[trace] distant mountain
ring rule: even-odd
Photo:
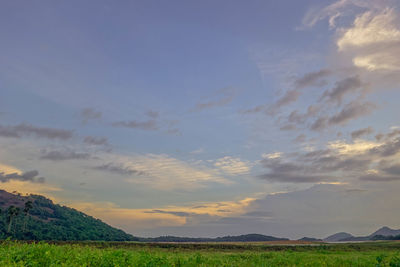
[[[385,226],[379,229],[370,235],[370,237],[379,236],[386,236],[384,237],[391,236],[396,236],[400,235],[400,230],[395,230]]]
[[[353,236],[347,233],[338,233],[323,239],[323,241],[330,242],[336,242],[340,241],[344,242],[353,241],[362,241],[383,240],[400,240],[400,230],[395,230],[385,226],[379,229],[373,233],[367,236]]]
[[[228,236],[213,238],[194,238],[186,237],[166,236],[162,236],[154,238],[140,238],[140,241],[149,242],[256,242],[279,241],[287,241],[290,239],[284,238],[279,238],[271,236],[267,236],[259,234],[248,234],[246,235],[232,236]]]
[[[314,242],[318,242],[323,240],[321,239],[314,238],[308,237],[304,237],[300,239],[297,240],[299,241]]]
[[[343,232],[340,232],[327,237],[323,239],[323,241],[328,242],[336,242],[341,241],[345,239],[353,238],[353,236],[351,234]]]
[[[22,240],[93,240],[116,241],[137,241],[138,238],[110,226],[100,220],[68,207],[55,204],[49,199],[39,195],[21,196],[23,195],[9,193],[0,189],[0,207],[1,211],[0,218],[0,240],[9,237]],[[24,211],[27,205],[31,207]]]

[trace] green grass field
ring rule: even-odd
[[[232,244],[163,244],[97,242],[63,243],[52,244],[46,243],[31,244],[11,241],[4,241],[0,246],[0,266],[136,266],[392,266],[400,266],[400,242],[374,242],[358,244],[336,244],[307,246],[301,245],[280,245],[236,243]]]

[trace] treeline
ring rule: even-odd
[[[166,236],[162,236],[154,238],[139,238],[139,241],[148,242],[256,242],[279,241],[286,241],[290,239],[284,238],[279,238],[271,236],[267,236],[259,234],[248,234],[246,235],[232,236],[228,236],[213,238],[194,238],[186,237]]]
[[[4,239],[9,237],[13,239],[24,240],[93,240],[116,241],[137,241],[138,238],[110,226],[101,221],[76,210],[71,208],[54,204],[51,200],[39,195],[31,195],[28,197],[20,197],[19,200],[24,199],[23,206],[8,205],[11,203],[2,203],[0,217],[0,238]]]
[[[387,236],[379,235],[375,235],[371,238],[369,239],[372,240],[400,240],[400,235],[392,236],[394,235]]]

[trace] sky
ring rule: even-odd
[[[0,9],[0,189],[45,195],[55,202],[75,208],[136,236],[151,237],[163,235],[210,237],[256,233],[295,239],[308,236],[321,238],[342,231],[365,236],[383,226],[400,228],[400,120],[400,4],[397,0],[205,1],[18,1],[1,1]]]

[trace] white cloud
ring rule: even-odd
[[[242,161],[240,158],[236,158],[228,156],[219,159],[215,162],[214,166],[220,169],[224,172],[230,175],[236,175],[245,174],[249,172],[251,168],[250,163],[246,161]]]
[[[387,8],[379,12],[373,11],[368,11],[356,17],[352,26],[348,28],[339,29],[340,35],[336,43],[338,48],[339,53],[344,53],[352,58],[352,62],[356,67],[372,71],[396,71],[400,70],[400,59],[398,56],[400,52],[400,40],[399,19],[398,12],[394,9]]]

